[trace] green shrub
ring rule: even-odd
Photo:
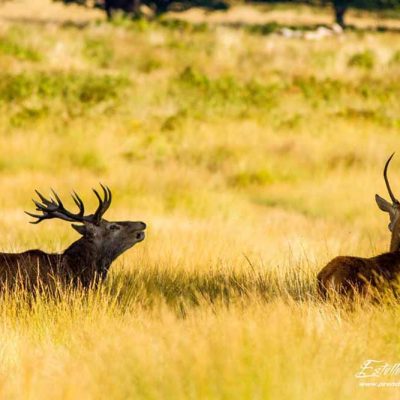
[[[251,33],[253,33],[263,35],[267,35],[276,32],[283,27],[279,24],[275,22],[268,22],[270,23],[251,25],[247,26],[246,30]]]
[[[145,73],[150,73],[161,68],[163,65],[162,61],[158,58],[153,56],[154,57],[149,56],[140,62],[138,66],[139,71]]]
[[[100,155],[96,152],[91,150],[88,150],[79,152],[74,151],[70,156],[70,162],[73,167],[75,167],[90,170],[94,172],[104,172],[106,169],[106,165],[104,161]]]
[[[214,78],[210,78],[199,70],[188,66],[179,76],[177,81],[179,89],[178,93],[174,93],[177,97],[182,98],[186,101],[191,101],[195,107],[201,107],[209,109],[214,112],[219,110],[226,111],[232,108],[240,111],[244,111],[252,107],[271,107],[276,103],[277,88],[276,84],[270,84],[266,85],[256,80],[251,79],[246,81],[241,81],[236,77],[228,75],[224,75]]]
[[[83,51],[84,54],[89,61],[94,62],[97,66],[102,67],[108,67],[111,63],[114,56],[114,52],[112,47],[106,38],[95,39],[89,38],[85,40]]]
[[[400,50],[397,50],[392,56],[390,60],[390,64],[393,65],[400,65]]]
[[[375,64],[375,55],[372,51],[368,50],[364,50],[366,51],[356,53],[350,57],[349,61],[348,62],[348,66],[353,67],[364,68],[362,69],[370,70],[374,68]]]
[[[16,127],[21,127],[37,121],[38,120],[49,113],[48,107],[41,107],[21,106],[23,107],[10,117],[10,124]]]
[[[334,79],[329,78],[323,79],[318,79],[313,76],[298,76],[293,79],[292,88],[288,87],[289,91],[293,88],[300,89],[305,98],[313,101],[322,100],[326,102],[330,102],[334,101],[336,102],[346,89],[345,84],[341,81]]]
[[[19,60],[24,61],[37,62],[42,60],[42,56],[38,50],[34,48],[30,42],[31,34],[30,30],[24,26],[20,25],[10,25],[6,31],[0,35],[0,55],[6,55],[11,56]]]
[[[278,177],[274,176],[274,175],[270,170],[264,169],[253,171],[244,171],[237,173],[233,175],[229,178],[229,185],[240,188],[245,188],[252,185],[265,185],[270,184],[276,181]]]
[[[176,113],[170,116],[164,120],[161,126],[161,130],[162,132],[166,132],[173,131],[181,127],[182,127],[183,123],[187,117],[188,113],[186,109],[183,108]]]
[[[71,72],[67,73],[61,72],[54,73],[36,72],[27,72],[16,74],[6,73],[0,74],[0,102],[11,102],[22,101],[29,98],[35,97],[49,100],[59,98],[64,102],[71,105],[78,103],[86,105],[96,104],[108,100],[117,98],[122,88],[128,83],[127,79],[119,76],[103,75],[96,75],[85,73]]]
[[[9,37],[0,37],[0,54],[12,56],[20,60],[24,61],[39,62],[42,58],[41,54],[36,50],[29,46],[21,44]]]
[[[158,21],[159,25],[172,31],[176,31],[176,30],[188,32],[206,32],[210,29],[208,24],[206,23],[199,23],[195,24],[182,20],[176,19],[172,19],[168,18],[170,19],[162,19]]]

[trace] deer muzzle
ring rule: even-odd
[[[135,235],[136,240],[140,241],[144,240],[145,236],[145,233],[142,231],[138,232]]]
[[[142,222],[138,222],[133,233],[135,237],[135,238],[138,242],[144,240],[145,236],[145,232],[144,231],[146,228],[146,224]]]

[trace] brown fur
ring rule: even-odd
[[[375,196],[378,207],[383,211],[388,213],[390,217],[389,229],[391,232],[390,252],[373,257],[367,258],[344,256],[337,257],[332,260],[321,270],[317,276],[317,284],[320,295],[326,298],[330,290],[340,294],[352,294],[356,291],[362,294],[370,293],[370,289],[380,289],[388,286],[392,287],[397,286],[400,275],[400,203],[393,194],[387,176],[387,170],[390,162],[393,157],[394,152],[386,162],[383,174],[387,189],[392,202],[392,204],[378,195]]]
[[[0,253],[0,285],[10,287],[19,286],[31,289],[40,283],[47,286],[51,286],[55,281],[56,277],[61,278],[61,274],[62,268],[60,268],[61,264],[61,255],[57,254],[49,254],[45,253],[40,250],[30,250],[22,253]]]
[[[400,252],[389,252],[374,257],[368,258],[345,256],[340,256],[333,259],[321,270],[317,276],[318,288],[319,293],[326,299],[328,292],[332,290],[340,294],[352,294],[356,291],[362,294],[366,294],[371,287],[377,289],[386,283],[390,285],[396,283],[400,272]]]

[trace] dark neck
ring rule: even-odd
[[[391,236],[390,248],[390,252],[396,252],[400,251],[400,218],[398,218],[394,224]],[[390,223],[389,227],[391,225]]]
[[[397,226],[396,226],[392,234],[390,246],[390,252],[398,252],[400,249],[400,234],[398,231]]]
[[[70,245],[63,253],[63,261],[76,277],[81,277],[83,281],[92,281],[96,274],[105,279],[108,270],[111,264],[116,257],[112,257],[105,249],[98,246],[90,239],[83,237]]]

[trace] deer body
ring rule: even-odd
[[[356,291],[365,295],[370,287],[378,289],[384,284],[390,285],[397,282],[398,277],[400,273],[400,251],[395,251],[382,254],[374,257],[368,258],[345,256],[339,256],[330,261],[320,272],[317,277],[319,293],[325,297],[330,289],[340,294],[350,294]]]
[[[60,254],[48,254],[39,250],[31,250],[21,253],[0,253],[0,282],[1,286],[7,285],[11,287],[19,285],[28,288],[32,288],[38,285],[38,284],[49,285],[52,279],[54,282],[55,277],[60,276],[62,270],[58,268],[61,264]]]
[[[79,214],[73,214],[66,210],[58,196],[54,193],[55,199],[48,200],[38,193],[42,203],[34,201],[40,214],[38,215],[26,213],[38,219],[34,223],[38,223],[46,219],[57,218],[69,221],[82,223],[84,225],[71,225],[82,237],[73,243],[62,253],[46,253],[40,250],[31,250],[21,253],[0,253],[0,285],[12,285],[20,284],[29,289],[39,286],[50,286],[59,281],[86,288],[96,284],[105,278],[112,263],[116,258],[128,249],[144,239],[144,232],[146,225],[142,222],[124,221],[110,222],[101,218],[111,203],[111,193],[108,188],[103,187],[104,195],[104,200],[94,191],[99,201],[99,207],[95,214],[84,217],[84,206],[79,196],[74,193],[73,198],[79,209]]]
[[[371,287],[378,289],[383,286],[398,284],[400,275],[400,203],[394,196],[391,190],[387,176],[387,168],[394,154],[392,154],[385,164],[384,173],[384,178],[391,199],[393,203],[390,203],[378,195],[375,198],[379,208],[383,211],[389,213],[390,219],[389,229],[392,234],[391,238],[390,251],[386,253],[373,257],[369,258],[346,256],[340,256],[333,259],[321,270],[317,276],[318,291],[323,297],[327,296],[329,291],[332,290],[340,294],[351,294],[357,291],[365,295]]]

